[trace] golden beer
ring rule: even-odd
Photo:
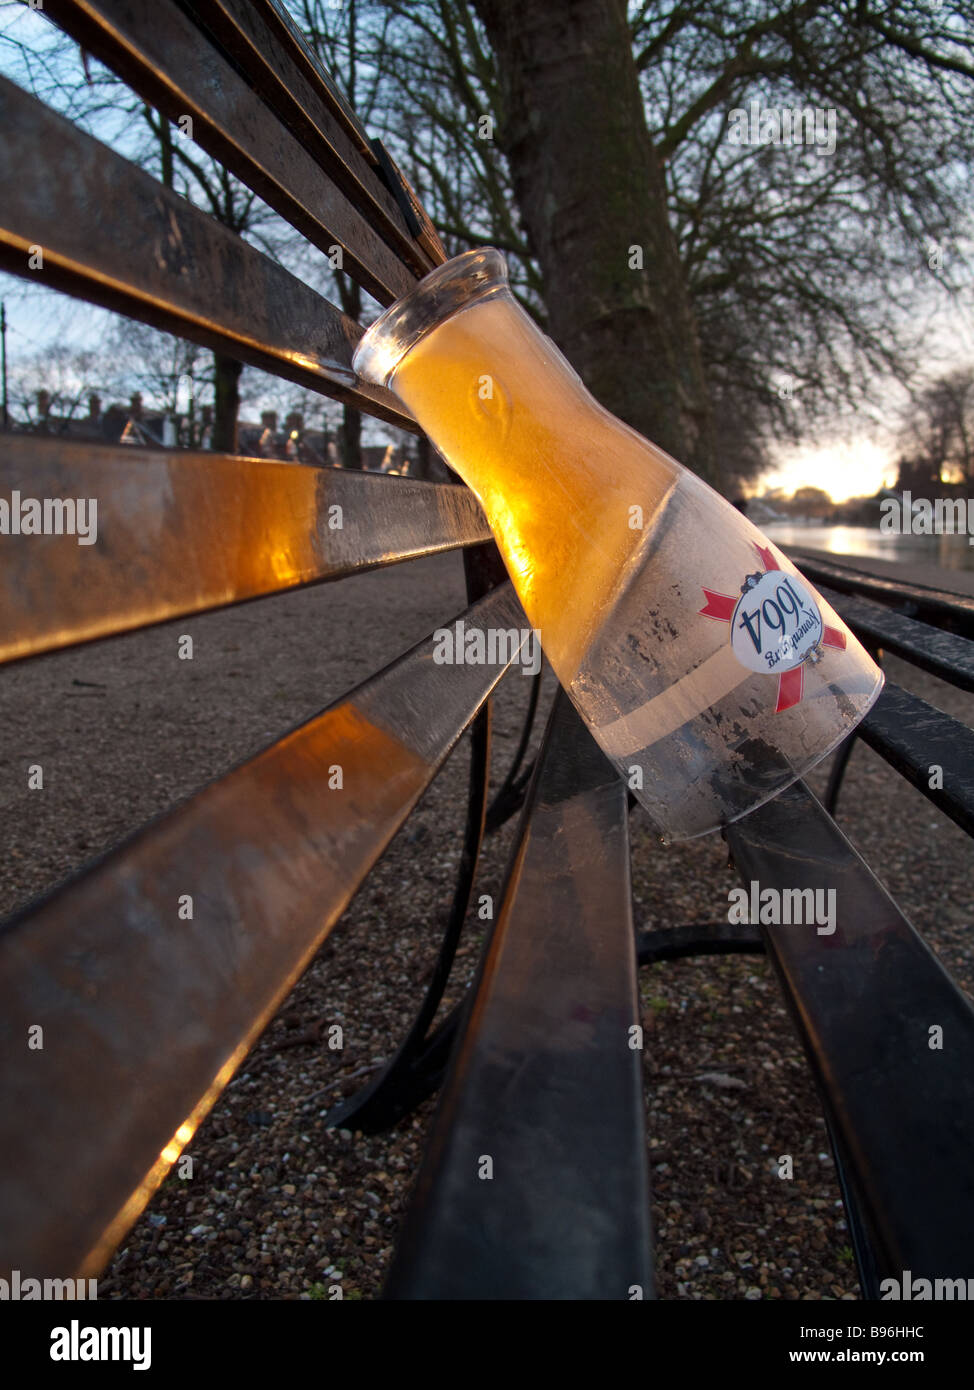
[[[500,253],[480,249],[439,267],[371,326],[354,356],[359,374],[394,391],[482,504],[521,602],[563,687],[666,839],[687,838],[737,818],[780,791],[830,751],[864,715],[882,688],[882,674],[830,607],[762,534],[712,489],[598,405],[566,360],[513,299]]]

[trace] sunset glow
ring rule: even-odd
[[[896,465],[889,451],[871,440],[863,439],[842,441],[828,447],[814,446],[780,452],[778,465],[755,481],[753,491],[757,495],[779,488],[789,497],[799,488],[809,486],[821,488],[837,503],[853,497],[873,496],[882,486],[893,486],[896,478]]]

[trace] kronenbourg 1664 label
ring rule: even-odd
[[[756,672],[779,674],[796,669],[822,641],[824,633],[823,619],[812,596],[798,577],[777,569],[765,573],[749,575],[731,620],[731,640],[734,654],[744,667]]]
[[[847,641],[845,630],[825,624],[817,603],[808,585],[795,573],[783,570],[772,547],[754,543],[754,550],[764,569],[747,574],[738,594],[730,595],[704,587],[705,604],[697,613],[702,617],[729,625],[732,651],[744,668],[778,677],[775,713],[780,713],[802,702],[805,662],[816,660],[816,649],[846,649]]]

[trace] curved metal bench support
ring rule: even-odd
[[[845,774],[856,743],[857,735],[854,731],[839,747],[834,755],[824,798],[824,804],[829,814],[833,816],[836,814],[838,800]]]
[[[640,967],[658,962],[706,955],[765,954],[764,941],[758,929],[732,925],[727,922],[689,924],[681,927],[657,929],[637,934],[637,959]]]
[[[532,679],[532,688],[519,744],[505,779],[488,808],[486,819],[486,831],[490,833],[497,829],[522,808],[535,765],[533,761],[522,771],[522,764],[531,738],[539,701],[544,671],[543,666]]]
[[[389,1128],[433,1093],[446,1060],[441,1055],[444,1039],[440,1037],[430,1065],[428,1033],[447,984],[471,900],[484,828],[490,756],[490,709],[483,708],[472,726],[471,757],[467,813],[458,877],[440,950],[427,991],[412,1025],[390,1062],[364,1087],[329,1110],[325,1124],[330,1128],[344,1127],[375,1134]]]
[[[428,1036],[448,981],[470,905],[487,817],[491,742],[491,703],[489,699],[471,727],[471,755],[466,821],[457,881],[438,958],[425,996],[409,1030],[390,1061],[365,1086],[329,1110],[326,1121],[329,1128],[348,1127],[372,1134],[390,1128],[436,1090],[442,1079],[457,1021],[452,1015],[449,1028]],[[492,542],[465,551],[464,560],[468,597],[473,601],[507,579],[498,548]],[[538,680],[536,676],[521,742],[504,787],[509,785],[527,745],[537,702]]]

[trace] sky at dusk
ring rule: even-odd
[[[777,466],[752,484],[752,491],[757,494],[780,488],[789,496],[802,486],[820,487],[837,503],[853,497],[872,496],[883,486],[893,486],[897,471],[891,445],[885,446],[865,436],[854,437],[830,444],[812,445],[778,452]]]

